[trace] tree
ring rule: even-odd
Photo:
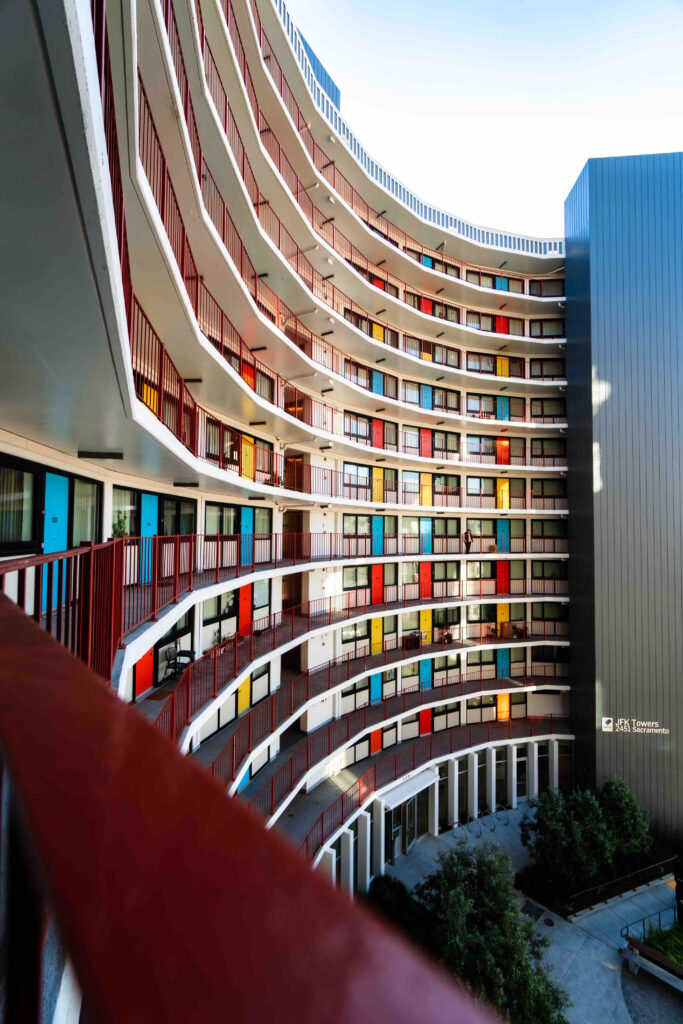
[[[517,909],[513,884],[513,872],[509,857],[490,843],[473,850],[463,844],[440,858],[440,868],[415,888],[415,898],[402,886],[402,893],[393,879],[391,886],[372,884],[371,902],[436,957],[470,990],[516,1024],[567,1024],[563,1012],[568,1003],[567,995],[550,980],[542,965],[542,951],[548,941],[538,935],[531,921]],[[409,901],[418,909],[411,912]]]
[[[614,847],[614,859],[621,862],[640,859],[650,853],[653,843],[653,838],[650,832],[650,820],[648,812],[638,804],[637,799],[623,779],[616,777],[607,782],[598,793],[598,798],[608,829],[611,834]]]
[[[567,893],[578,888],[584,888],[613,876],[620,869],[628,869],[648,854],[652,846],[652,838],[649,831],[649,818],[623,780],[614,778],[597,791],[575,789],[566,796],[554,790],[548,790],[537,800],[529,802],[536,810],[535,818],[525,815],[521,825],[521,839],[532,856],[540,877],[556,884]]]

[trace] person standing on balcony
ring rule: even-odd
[[[462,536],[465,548],[465,553],[469,554],[472,543],[473,537],[471,530],[468,528]]]

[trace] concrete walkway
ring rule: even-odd
[[[650,1024],[647,1016],[632,1017],[622,993],[622,959],[618,951],[622,942],[620,931],[622,926],[673,904],[675,891],[665,882],[659,881],[589,911],[584,911],[569,922],[520,895],[518,905],[536,921],[535,928],[551,942],[544,955],[544,961],[550,969],[552,979],[566,991],[573,1004],[565,1014],[571,1024],[641,1024]],[[471,828],[461,827],[438,837],[424,836],[417,842],[409,855],[398,858],[394,866],[388,865],[386,871],[411,888],[437,868],[439,855],[463,842],[474,847],[488,840],[497,844],[510,855],[514,869],[518,872],[528,861],[528,855],[520,840],[519,824],[526,808],[522,806],[509,814],[509,826],[499,817],[492,832],[482,823],[481,835],[471,833]],[[656,991],[647,994],[651,1024],[664,1024],[674,1018],[668,1017],[667,995],[659,998]]]

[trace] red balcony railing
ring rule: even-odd
[[[293,752],[260,790],[248,800],[250,805],[264,817],[272,816],[284,798],[292,792],[310,770],[345,745],[358,738],[369,729],[381,728],[385,722],[439,701],[451,700],[485,691],[507,690],[543,682],[543,678],[483,679],[479,673],[467,673],[477,678],[457,683],[436,684],[427,690],[418,683],[396,695],[373,704],[366,704],[322,727],[301,740]]]
[[[136,712],[108,692],[84,666],[73,659],[4,598],[0,597],[0,629],[3,639],[3,670],[0,674],[0,735],[4,807],[0,873],[3,879],[4,1016],[9,1021],[39,1021],[45,1008],[46,993],[59,988],[62,958],[44,938],[56,930],[83,997],[82,1018],[97,1024],[162,1021],[171,1024],[221,1019],[228,1003],[234,1019],[248,1023],[333,1020],[339,1024],[359,1024],[371,1017],[410,1024],[423,1015],[437,1023],[492,1024],[493,1018],[450,980],[317,876],[275,832],[266,830],[239,801],[228,800],[191,761],[170,748]]]
[[[335,163],[315,141],[310,129],[310,123],[306,121],[295,99],[262,26],[255,0],[250,0],[250,6],[254,20],[257,42],[261,50],[264,63],[283,101],[285,107],[313,163],[328,183],[346,203],[371,229],[424,266],[441,266],[460,277],[469,270],[500,277],[500,272],[450,259],[445,260],[442,252],[427,248],[387,220],[385,216],[374,211],[339,170]],[[247,86],[247,91],[253,110],[255,103],[255,95],[245,57],[244,50],[230,0],[219,0],[237,57],[238,65]],[[536,290],[528,289],[529,294],[543,293],[544,282],[533,281]],[[522,279],[512,278],[520,283]],[[200,5],[195,1],[195,8]]]
[[[143,623],[158,616],[163,609],[197,587],[280,566],[359,558],[460,553],[461,537],[432,538],[409,535],[356,536],[316,533],[312,534],[253,534],[164,536],[140,538],[122,538],[61,553],[0,561],[0,582],[2,589],[38,623],[105,679],[109,679],[116,651],[127,633]],[[564,581],[511,581],[511,593],[522,593],[518,585],[523,582],[527,593],[562,593],[557,589]],[[554,541],[554,538],[513,538],[512,553],[524,553],[526,543],[536,550],[536,541]],[[495,538],[474,538],[470,552],[492,548]],[[476,590],[477,581],[468,581],[468,597]],[[435,583],[435,597],[443,596]]]
[[[341,795],[322,812],[300,848],[309,858],[313,858],[323,844],[352,814],[363,806],[377,791],[426,763],[481,744],[550,734],[569,735],[568,718],[550,715],[497,721],[461,726],[422,737],[397,753],[382,756]]]
[[[160,731],[175,743],[196,714],[216,698],[221,690],[257,659],[315,630],[334,627],[353,618],[432,604],[453,602],[453,597],[435,598],[420,597],[419,584],[387,588],[389,599],[373,603],[370,589],[323,598],[265,616],[247,624],[196,661],[190,664],[160,710],[155,722]],[[395,640],[393,651],[420,649],[425,653],[437,651],[452,653],[474,643],[513,643],[535,641],[543,639],[566,640],[568,636],[568,622],[555,620],[513,623],[472,623],[441,630],[437,641],[432,630],[408,635]]]
[[[300,713],[309,701],[326,693],[344,683],[400,662],[429,655],[434,657],[449,650],[459,631],[458,626],[433,629],[429,642],[422,634],[389,639],[379,644],[367,645],[363,650],[345,655],[302,673],[244,713],[239,724],[211,765],[212,777],[224,787],[234,781],[253,750],[287,721]],[[449,670],[442,680],[435,678],[432,689],[406,688],[401,693],[379,703],[380,711],[369,714],[384,714],[380,706],[399,708],[402,700],[408,701],[404,710],[416,703],[445,699],[452,693],[454,697],[496,686],[494,665],[475,671]],[[520,665],[521,673],[514,676],[514,685],[542,685],[550,679],[566,681],[566,664],[540,668],[527,678],[525,665]],[[285,771],[272,793],[273,801],[277,789],[287,775]],[[509,687],[513,684],[509,678],[501,686]],[[262,814],[273,813],[259,805]],[[400,712],[387,712],[387,718]]]
[[[243,76],[260,140],[305,216],[317,234],[324,238],[335,251],[373,286],[430,315],[457,324],[466,322],[465,310],[457,304],[442,302],[437,295],[423,292],[368,260],[333,223],[334,219],[327,216],[314,204],[309,192],[298,177],[257,101],[250,74],[245,61]],[[208,42],[203,38],[204,69],[210,94],[245,181],[254,182],[250,168],[245,175],[245,161],[248,168],[243,145],[230,109],[227,93]],[[524,320],[490,316],[490,328],[480,327],[480,330],[524,336]],[[269,206],[258,204],[257,211],[260,219],[274,243],[280,248],[282,225]],[[350,308],[347,300],[344,306]]]

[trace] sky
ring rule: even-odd
[[[424,200],[480,225],[540,236],[563,235],[563,202],[588,157],[671,151],[683,148],[683,0],[403,0],[286,0],[291,17],[340,88],[342,116],[371,155]]]

